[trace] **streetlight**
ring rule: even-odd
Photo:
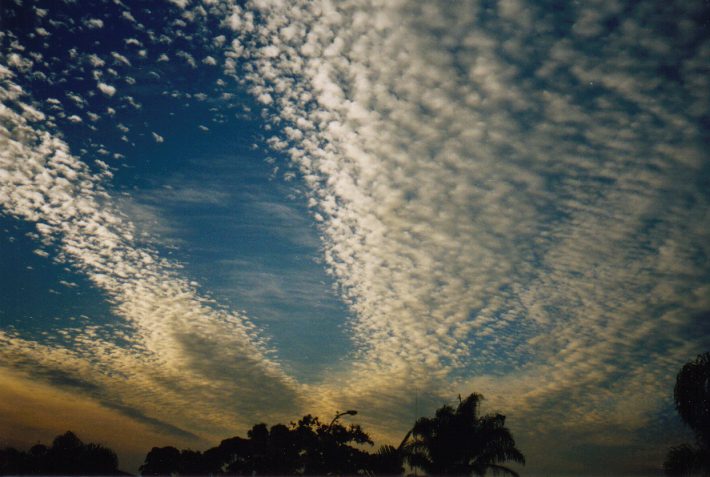
[[[354,410],[348,410],[344,412],[337,412],[336,410],[336,415],[331,422],[328,427],[331,428],[337,420],[341,417],[345,415],[356,415],[358,411]]]

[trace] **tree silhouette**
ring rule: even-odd
[[[695,433],[697,448],[687,444],[671,448],[664,464],[664,470],[668,476],[684,476],[699,473],[705,476],[710,476],[710,352],[699,355],[695,360],[687,363],[683,366],[677,376],[674,391],[675,406],[681,418]]]
[[[370,456],[370,463],[369,467],[372,473],[376,475],[401,475],[404,471],[403,465],[405,458],[405,454],[402,448],[396,448],[390,445],[382,445],[376,453]]]
[[[677,376],[674,394],[676,409],[683,420],[695,433],[698,440],[707,448],[710,443],[710,352],[697,356],[696,360],[685,364]]]
[[[327,425],[320,422],[318,418],[310,415],[305,416],[296,424],[292,425],[298,437],[300,445],[303,450],[303,466],[302,471],[303,475],[352,475],[366,472],[369,465],[369,455],[365,452],[352,446],[351,444],[374,444],[367,433],[365,433],[359,425],[342,426],[336,422],[342,413],[336,413],[336,417]]]
[[[265,423],[254,425],[247,433],[247,438],[235,437],[224,440],[217,446],[209,449],[202,453],[189,450],[180,451],[173,447],[153,448],[147,455],[144,463],[140,468],[142,475],[205,475],[209,474],[242,475],[338,475],[373,474],[376,467],[379,474],[401,473],[401,465],[391,472],[395,467],[384,452],[372,455],[353,446],[373,443],[359,425],[341,426],[336,420],[345,413],[340,413],[328,424],[324,424],[316,417],[308,415],[289,426],[278,424],[268,428]]]
[[[140,471],[142,475],[170,475],[179,471],[180,465],[180,451],[174,447],[169,446],[164,448],[153,447],[146,457],[144,464],[140,466]]]
[[[408,460],[411,465],[422,469],[431,475],[473,475],[484,476],[489,469],[495,474],[500,473],[509,474],[517,477],[518,473],[500,464],[510,461],[525,464],[524,455],[515,447],[515,442],[510,432],[505,426],[505,416],[498,414],[479,416],[479,407],[482,395],[475,393],[460,401],[456,409],[446,405],[437,410],[434,418],[419,418],[411,430],[412,442],[407,445],[409,451]]]
[[[232,451],[222,453],[222,455],[227,456],[225,469],[227,473],[237,475],[293,475],[299,467],[300,451],[296,437],[287,426],[280,424],[273,426],[269,430],[264,423],[255,425],[247,434],[248,438],[229,442]]]
[[[0,475],[11,475],[15,474],[32,475],[114,475],[119,474],[117,456],[112,450],[97,444],[84,444],[71,430],[66,433],[56,437],[51,447],[38,444],[34,446],[26,453],[10,448],[0,451]]]

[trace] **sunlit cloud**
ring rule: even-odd
[[[184,420],[183,407],[193,399],[204,403],[232,395],[231,406],[240,407],[234,399],[248,406],[279,406],[278,402],[265,403],[256,398],[245,384],[259,382],[261,388],[273,386],[284,400],[282,404],[294,405],[294,384],[271,358],[269,346],[244,316],[221,309],[197,293],[193,284],[179,276],[177,264],[161,259],[152,249],[136,246],[135,227],[113,205],[103,186],[103,175],[91,172],[87,166],[70,154],[65,143],[50,133],[35,130],[29,121],[8,106],[1,111],[3,121],[13,126],[2,137],[3,152],[0,159],[2,207],[5,212],[35,223],[42,240],[54,243],[57,253],[55,260],[69,264],[84,272],[94,285],[106,293],[122,323],[108,329],[92,327],[70,331],[71,348],[52,347],[2,332],[4,363],[28,371],[46,369],[51,375],[68,367],[71,374],[91,385],[100,398],[117,406],[123,403],[145,408],[145,399],[149,395],[154,415],[167,414],[173,420]],[[21,97],[6,73],[2,96],[3,104],[22,106]],[[215,424],[224,418],[222,413],[208,405],[193,416],[200,421],[212,413]],[[203,385],[206,379],[211,384],[213,395]]]
[[[86,396],[155,430],[198,440],[261,420],[292,419],[301,409],[325,415],[336,409],[362,408],[362,420],[382,438],[394,441],[411,423],[415,412],[427,413],[447,399],[476,390],[484,393],[492,407],[508,414],[515,433],[536,449],[535,436],[572,436],[592,446],[637,446],[666,404],[678,365],[710,345],[701,323],[710,308],[710,249],[707,142],[710,43],[697,24],[704,7],[698,4],[621,6],[610,2],[565,6],[553,11],[533,2],[507,0],[486,6],[476,2],[314,1],[195,2],[172,0],[164,32],[147,31],[136,19],[140,12],[121,8],[124,22],[135,26],[111,51],[74,51],[66,73],[92,77],[91,91],[62,90],[41,102],[19,86],[44,60],[15,41],[0,58],[0,205],[4,214],[35,224],[38,255],[81,271],[106,297],[118,319],[115,324],[70,329],[45,340],[0,328],[3,366]],[[184,105],[206,104],[213,116],[190,127],[206,138],[229,117],[255,112],[238,102],[235,84],[248,90],[260,111],[274,175],[306,194],[311,224],[289,205],[255,198],[262,232],[273,217],[281,224],[299,224],[283,232],[282,242],[316,249],[351,317],[344,327],[353,344],[347,353],[301,382],[293,377],[257,320],[209,299],[179,261],[165,257],[160,247],[184,243],[169,208],[225,207],[234,192],[167,174],[161,187],[117,193],[110,185],[122,155],[97,136],[82,154],[69,148],[60,128],[90,128],[113,115],[153,115],[146,90]],[[231,286],[255,306],[292,300],[316,306],[321,281],[291,272],[280,277],[254,257],[225,257],[218,266],[233,267]],[[124,144],[168,148],[175,132],[141,120],[110,120]],[[178,90],[171,78],[220,71],[213,88]],[[97,33],[113,27],[103,19],[86,17],[81,24]],[[61,84],[62,76],[42,73],[47,84]],[[47,25],[35,33],[43,39],[53,32]],[[317,226],[320,244],[306,231]]]
[[[707,197],[693,182],[706,163],[698,115],[686,109],[685,95],[698,95],[697,78],[677,89],[660,90],[656,69],[673,57],[674,48],[652,40],[658,32],[659,11],[640,9],[631,13],[619,31],[607,33],[602,23],[617,14],[613,7],[585,6],[566,12],[578,19],[568,37],[550,35],[555,20],[534,6],[505,1],[483,21],[481,7],[474,2],[452,4],[352,2],[340,5],[258,2],[254,18],[236,6],[228,23],[240,37],[233,52],[253,64],[252,92],[270,111],[284,133],[271,144],[289,153],[310,189],[315,220],[322,222],[326,259],[356,317],[351,329],[360,349],[344,392],[361,395],[386,384],[405,399],[422,378],[431,389],[452,378],[451,393],[496,375],[487,389],[522,416],[533,405],[540,426],[562,401],[566,418],[582,427],[609,414],[640,426],[661,404],[668,390],[654,383],[669,382],[679,362],[700,348],[684,331],[706,307],[707,266],[687,262],[683,274],[669,273],[668,266],[691,256],[707,256]],[[650,60],[627,54],[639,39],[657,54]],[[685,318],[671,326],[657,310],[670,307],[683,310]],[[623,408],[643,395],[646,406]],[[600,388],[609,390],[592,399],[581,398]],[[675,12],[691,23],[694,10]],[[685,38],[662,41],[691,42],[692,29]],[[604,49],[595,47],[604,34]]]

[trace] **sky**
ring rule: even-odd
[[[462,1],[108,0],[6,0],[0,4],[0,443],[23,448],[71,429],[84,440],[104,443],[119,452],[122,468],[135,471],[152,445],[205,449],[258,423],[290,422],[307,413],[328,417],[348,408],[378,443],[398,443],[417,418],[474,391],[485,395],[484,412],[502,412],[526,460],[525,475],[652,475],[659,471],[668,447],[692,440],[673,410],[672,390],[679,367],[710,348],[710,8],[706,1]]]

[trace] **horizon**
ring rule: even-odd
[[[693,440],[673,408],[673,384],[681,366],[710,348],[710,7],[707,2],[579,3],[503,1],[386,1],[166,0],[157,2],[9,0],[0,5],[0,446],[24,447],[71,429],[86,442],[100,442],[117,451],[124,470],[134,472],[151,446],[205,449],[258,423],[287,423],[309,413],[325,419],[343,409],[357,409],[354,419],[380,444],[397,444],[417,418],[472,392],[484,394],[483,412],[501,412],[527,460],[524,475],[647,475],[660,472],[669,447]]]

